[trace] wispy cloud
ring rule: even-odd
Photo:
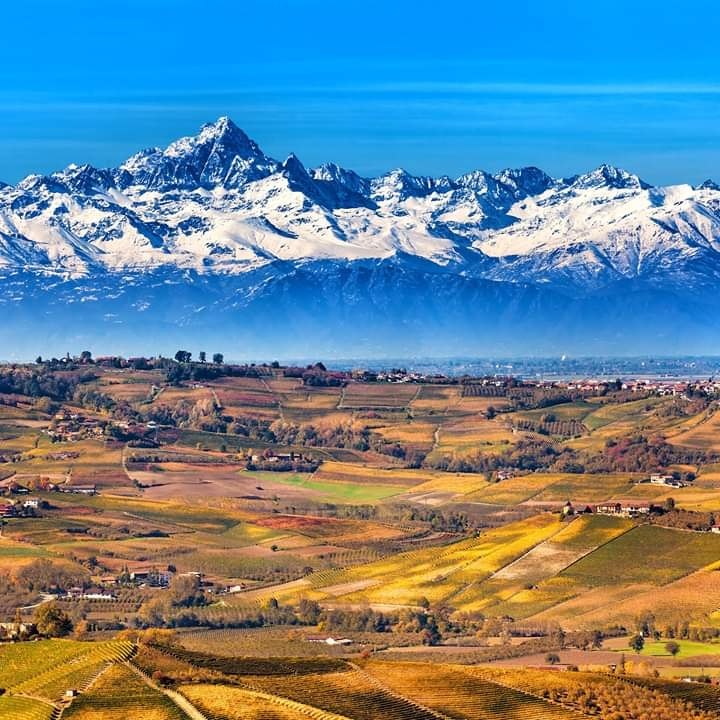
[[[395,82],[358,86],[353,89],[359,91],[401,93],[439,93],[482,94],[590,96],[603,95],[617,96],[646,95],[720,95],[720,84],[706,83],[586,83],[479,82],[425,81],[423,82]]]
[[[391,96],[398,100],[432,95],[439,104],[443,97],[453,96],[458,98],[505,97],[611,98],[654,97],[658,98],[720,96],[720,83],[681,83],[677,82],[605,83],[498,82],[437,81],[344,82],[319,84],[267,85],[260,87],[251,84],[234,88],[188,89],[115,94],[104,97],[96,93],[91,97],[59,97],[51,92],[38,92],[21,95],[0,91],[0,108],[9,112],[26,112],[40,109],[58,112],[86,111],[147,112],[170,114],[214,109],[219,101],[263,102],[265,106],[275,104],[282,106],[293,103],[291,98],[303,97],[306,104],[319,97],[329,101],[336,97]]]

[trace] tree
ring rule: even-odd
[[[86,364],[91,361],[92,356],[91,352],[87,350],[85,350],[81,352],[80,359],[82,363]]]
[[[625,655],[626,654],[622,653],[618,664],[616,669],[616,673],[622,675],[626,675],[626,668]]]
[[[650,612],[647,612],[636,619],[636,624],[637,632],[644,637],[652,635],[655,629],[655,618],[654,614]]]
[[[439,645],[442,639],[437,623],[434,617],[431,616],[427,618],[424,628],[423,635],[423,645],[434,646]]]
[[[164,624],[165,618],[169,611],[168,604],[168,598],[163,596],[157,596],[142,604],[139,613],[139,618],[148,625],[153,626],[160,626]]]
[[[206,361],[206,352],[204,351],[200,351],[199,354],[199,359],[200,363],[205,363]]]
[[[317,602],[302,598],[298,605],[297,612],[298,620],[302,623],[308,625],[316,625],[320,618],[321,614],[321,608]]]
[[[640,633],[632,638],[630,643],[630,647],[634,650],[637,655],[643,650],[645,642],[644,638]]]
[[[43,363],[43,361],[42,356],[38,356],[35,361],[35,363],[39,365]]]
[[[560,658],[558,654],[556,653],[551,653],[553,652],[547,654],[545,658],[546,662],[550,664],[551,665],[555,665],[559,663],[560,662]]]
[[[184,350],[178,350],[175,355],[175,360],[179,363],[189,363],[191,359],[192,353],[188,351]]]
[[[16,578],[19,584],[29,590],[36,592],[49,591],[54,588],[64,589],[68,587],[82,583],[84,579],[83,575],[77,572],[69,571],[65,566],[57,565],[47,558],[39,558],[17,571]]]
[[[674,657],[679,653],[680,647],[678,643],[674,641],[670,641],[665,644],[665,650]]]
[[[205,597],[200,584],[200,578],[196,575],[190,573],[185,575],[176,575],[171,582],[168,591],[172,604],[176,607],[188,607],[197,606],[205,604]]]
[[[40,634],[50,637],[57,638],[67,636],[73,629],[73,624],[69,616],[54,603],[46,603],[39,606],[35,613],[35,623]]]
[[[224,357],[222,353],[214,353],[212,359],[214,364],[221,365],[224,361]]]

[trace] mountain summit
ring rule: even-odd
[[[185,326],[209,330],[220,317],[228,328],[257,326],[272,340],[266,319],[283,310],[293,316],[292,333],[302,328],[329,347],[344,347],[338,339],[349,327],[356,338],[346,352],[420,348],[433,354],[500,349],[534,352],[578,348],[591,336],[622,348],[629,332],[640,345],[649,332],[645,319],[662,311],[663,324],[646,346],[663,349],[676,330],[703,340],[697,349],[720,349],[711,331],[720,277],[720,191],[714,182],[654,188],[632,173],[608,165],[565,179],[553,178],[534,166],[492,173],[477,169],[458,178],[414,176],[401,168],[370,179],[330,162],[310,170],[292,153],[283,163],[271,158],[229,118],[223,117],[165,148],[142,150],[115,169],[73,165],[49,176],[33,175],[13,186],[0,185],[0,273],[5,291],[2,303],[10,320],[0,340],[15,343],[14,321],[48,307],[48,291],[53,293],[52,307],[73,309],[61,316],[70,331],[118,337],[147,330],[159,338],[175,337]],[[556,325],[572,328],[570,332],[547,332]],[[75,316],[85,318],[77,328],[72,327]],[[522,337],[510,329],[523,326]]]
[[[265,156],[255,142],[251,139],[227,117],[221,117],[216,122],[204,125],[197,136],[182,138],[172,143],[164,151],[157,148],[144,151],[132,157],[119,168],[118,179],[120,187],[139,186],[159,190],[179,189],[190,190],[200,188],[210,189],[219,186],[230,188],[241,187],[247,183],[270,175],[278,170],[278,164]]]

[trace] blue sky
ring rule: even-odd
[[[653,183],[698,182],[710,176],[720,180],[720,55],[717,51],[720,3],[700,0],[682,5],[668,0],[494,2],[445,0],[325,2],[318,0],[252,0],[189,2],[185,0],[125,0],[121,2],[24,0],[3,5],[3,41],[0,45],[0,178],[11,183],[32,172],[48,172],[76,161],[111,167],[142,147],[165,144],[179,136],[195,133],[202,123],[227,113],[271,155],[281,159],[293,151],[309,166],[330,159],[370,176],[400,165],[417,174],[458,174],[476,168],[493,169],[533,164],[559,176],[589,169],[605,161],[631,169]]]

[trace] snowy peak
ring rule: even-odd
[[[237,188],[249,182],[263,178],[278,171],[279,167],[277,162],[265,156],[257,144],[227,117],[222,117],[214,123],[204,125],[197,136],[182,138],[172,143],[164,150],[154,149],[142,151],[125,162],[119,169],[119,176],[123,186],[136,185],[155,190],[211,188],[222,186],[228,188]]]
[[[522,199],[531,196],[538,195],[544,192],[555,184],[554,180],[542,170],[534,166],[530,166],[519,169],[506,169],[494,176],[496,181],[502,185],[510,191],[516,199]]]
[[[494,193],[497,191],[498,181],[490,174],[481,170],[476,170],[461,176],[455,181],[458,186],[463,187],[480,194],[485,194]]]
[[[343,188],[349,192],[368,197],[371,191],[370,182],[353,171],[341,167],[334,163],[325,163],[312,171],[312,176],[316,181],[332,183]]]
[[[515,201],[540,194],[557,184],[555,180],[538,168],[534,167],[526,167],[518,169],[506,169],[494,175],[479,170],[463,175],[455,181],[456,186],[472,191],[480,198],[500,210],[509,208]]]
[[[59,177],[36,174],[32,174],[23,179],[17,184],[16,188],[29,193],[60,193],[67,192],[68,188]]]
[[[334,163],[326,163],[314,169],[310,173],[316,187],[328,200],[330,206],[336,208],[358,208],[363,207],[376,210],[376,204],[371,198],[371,185],[369,180],[363,178],[353,171],[341,167]]]
[[[574,177],[569,182],[574,188],[583,189],[604,188],[621,189],[648,189],[652,186],[642,180],[636,175],[610,165],[604,164],[596,169],[588,173]]]
[[[377,201],[401,201],[412,197],[421,198],[435,192],[447,192],[453,189],[454,183],[446,176],[436,178],[421,176],[413,176],[402,168],[398,168],[376,178],[371,181],[370,185],[372,198]]]
[[[303,194],[310,199],[321,204],[326,204],[320,196],[322,195],[317,185],[297,156],[292,152],[282,164],[280,172],[287,179],[288,187],[292,190]]]
[[[720,185],[711,179],[707,179],[702,183],[695,187],[696,190],[711,190],[716,191],[720,190]]]
[[[224,148],[230,153],[248,158],[264,156],[257,144],[227,116],[223,116],[213,123],[207,123],[202,126],[198,136],[178,140],[167,147],[167,154],[182,154],[185,150],[184,146],[187,142],[191,145],[212,145],[218,148]]]
[[[295,154],[291,153],[282,164],[282,173],[290,179],[304,183],[312,184],[313,180],[303,164]]]
[[[115,186],[115,182],[112,171],[106,170],[101,170],[87,164],[79,166],[75,165],[70,165],[62,173],[55,173],[52,177],[67,187],[70,192],[86,195],[92,195],[105,192],[110,188]]]

